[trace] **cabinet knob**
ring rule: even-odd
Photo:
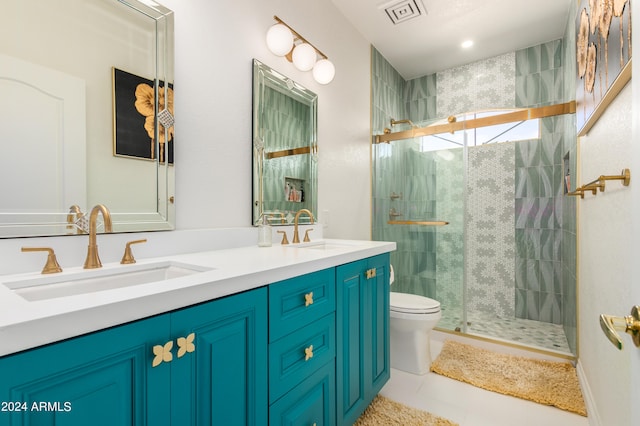
[[[153,352],[155,356],[152,362],[152,367],[156,367],[164,362],[167,363],[171,362],[173,358],[171,351],[173,347],[173,341],[169,341],[163,345],[157,345],[153,346]]]
[[[366,272],[366,277],[367,279],[371,279],[376,277],[376,272],[377,274],[376,268],[371,268],[373,269],[368,269]]]
[[[305,301],[305,307],[309,307],[308,306],[313,304],[314,303],[313,296],[313,292],[311,292],[304,295]]]
[[[304,349],[305,355],[305,361],[307,361],[313,357],[313,345],[310,345],[310,346]]]
[[[195,351],[195,344],[193,343],[195,338],[195,333],[191,333],[186,337],[181,337],[177,339],[177,343],[179,348],[177,355],[179,359],[187,353],[191,353]]]

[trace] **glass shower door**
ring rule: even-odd
[[[437,327],[450,330],[460,329],[464,321],[463,299],[464,265],[465,136],[463,130],[454,133],[375,144],[373,148],[373,240],[396,241],[397,250],[391,254],[391,263],[394,269],[395,282],[391,286],[392,291],[422,295],[440,301],[443,316]]]

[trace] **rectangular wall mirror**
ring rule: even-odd
[[[96,204],[106,204],[112,215],[114,232],[165,230],[174,229],[173,100],[174,57],[174,31],[173,12],[154,2],[138,0],[33,0],[4,2],[0,22],[0,126],[3,130],[3,164],[0,168],[0,238],[77,234],[86,233],[84,216]]]
[[[296,212],[301,209],[309,209],[317,218],[317,95],[285,76],[254,59],[253,67],[253,225],[260,221],[263,215],[267,217],[271,225],[290,224]],[[303,215],[300,220],[308,218]]]

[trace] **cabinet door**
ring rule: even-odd
[[[272,405],[269,412],[270,426],[297,426],[301,425],[331,426],[335,424],[335,400],[334,396],[335,382],[335,363],[331,360]]]
[[[89,425],[96,426],[166,424],[170,414],[169,406],[170,364],[162,363],[153,369],[153,346],[165,344],[169,339],[170,320],[168,314],[155,317],[20,353],[0,358],[0,400],[5,411],[0,411],[0,425]]]
[[[172,425],[219,425],[224,426],[243,425],[267,425],[267,298],[266,287],[199,305],[173,313],[171,317],[171,331],[177,343],[176,359],[172,363],[171,387],[172,391]],[[194,332],[193,341],[188,337]]]
[[[368,258],[365,272],[369,270],[372,276],[366,281],[367,293],[367,305],[372,310],[365,314],[371,328],[366,334],[371,337],[371,350],[364,353],[370,357],[365,365],[369,369],[366,373],[366,381],[370,384],[369,395],[370,401],[375,397],[390,377],[390,323],[389,300],[390,296],[389,279],[389,255],[385,254]]]
[[[389,378],[389,297],[388,254],[386,254],[336,267],[337,295],[337,402],[338,424],[353,424],[362,413]]]

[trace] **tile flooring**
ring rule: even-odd
[[[484,390],[434,373],[418,376],[398,370],[392,369],[391,378],[381,391],[382,395],[406,405],[412,406],[446,418],[463,426],[589,426],[588,418],[555,408]],[[432,332],[431,349],[433,360],[440,351],[444,339],[451,337],[447,333]],[[527,353],[506,347],[501,351],[522,355]],[[474,345],[475,342],[462,338],[455,338]],[[487,343],[477,342],[480,346],[491,349]],[[547,356],[532,355],[551,359]]]
[[[515,318],[503,318],[490,314],[479,312],[469,312],[467,319],[467,333],[478,336],[501,340],[540,349],[554,351],[565,354],[571,354],[570,349],[562,325],[558,325],[539,321]],[[440,328],[451,330],[461,326],[462,322],[458,319],[442,318],[438,324]]]

